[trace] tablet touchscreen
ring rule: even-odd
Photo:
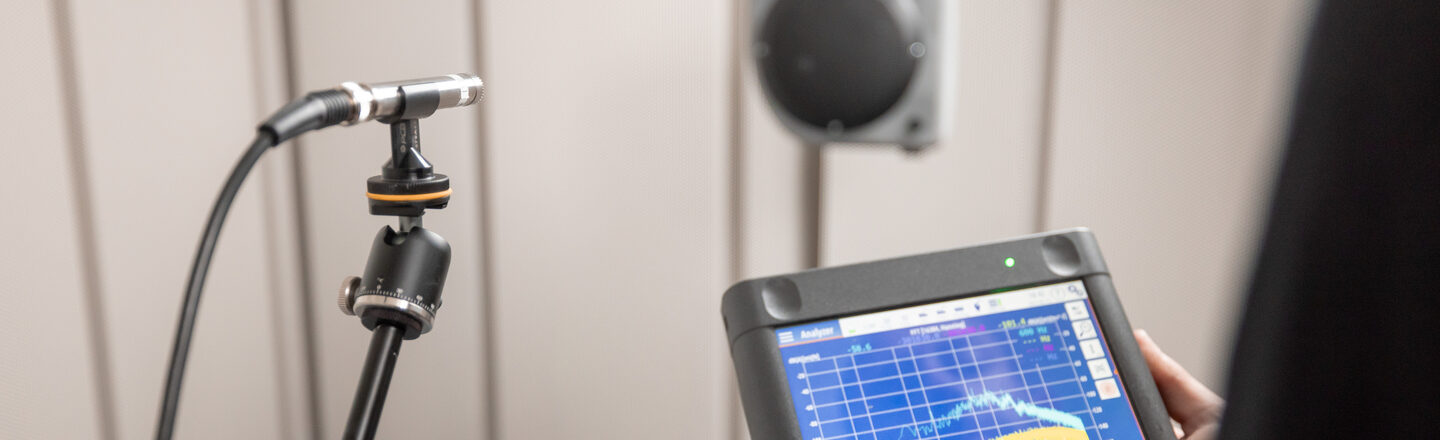
[[[1140,428],[1125,389],[1118,377],[1106,337],[1131,337],[1101,333],[1083,282],[1077,280],[994,293],[775,329],[776,336],[803,440],[1029,439],[1142,439]]]

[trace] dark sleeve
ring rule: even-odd
[[[1328,1],[1319,7],[1301,71],[1284,159],[1234,354],[1221,439],[1403,438],[1440,438],[1434,424],[1440,421],[1440,152],[1440,1]]]

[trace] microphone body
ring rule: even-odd
[[[467,106],[483,100],[484,82],[474,74],[461,74],[372,84],[345,82],[335,89],[316,91],[288,104],[260,125],[260,130],[272,133],[277,145],[302,133],[338,124],[352,125],[372,120],[388,123],[409,119],[418,119],[426,117],[441,109]]]
[[[373,120],[388,122],[403,119],[416,119],[428,116],[440,109],[467,106],[479,101],[483,97],[484,87],[483,82],[478,76],[467,74],[454,74],[445,76],[381,83],[370,85],[352,82],[341,83],[340,89],[349,94],[354,105],[351,117],[346,123],[353,124]]]

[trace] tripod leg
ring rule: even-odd
[[[375,326],[362,373],[353,402],[343,439],[374,439],[383,406],[398,356],[404,331],[401,327],[383,321]]]

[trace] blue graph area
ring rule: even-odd
[[[1142,439],[1139,428],[1122,387],[1116,386],[1109,350],[1103,346],[1103,335],[1087,334],[1104,352],[1082,353],[1079,337],[1063,303],[1034,308],[841,338],[836,320],[776,330],[781,343],[797,417],[805,440],[889,440],[1022,438],[1027,431],[1066,432],[1074,436],[1059,438]],[[1092,365],[1102,359],[1104,368],[1091,372]],[[1097,390],[1097,379],[1106,390]]]
[[[1084,421],[1078,416],[1051,408],[1042,407],[1014,398],[1010,393],[1000,393],[985,392],[978,395],[969,396],[962,402],[954,405],[949,412],[938,416],[931,414],[932,419],[926,424],[916,424],[901,432],[900,438],[905,438],[908,433],[911,438],[922,438],[933,435],[967,417],[971,417],[977,409],[1012,410],[1017,416],[1031,418],[1041,423],[1047,423],[1085,431]]]

